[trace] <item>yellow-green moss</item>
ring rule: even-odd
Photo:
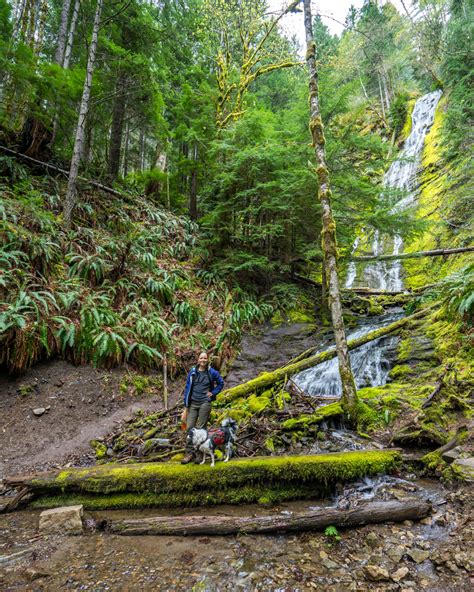
[[[413,371],[411,367],[406,364],[402,364],[404,365],[397,365],[392,368],[389,373],[389,377],[393,380],[406,378],[408,376],[412,375]]]
[[[103,459],[106,455],[107,451],[107,447],[104,443],[97,440],[91,440],[90,443],[91,446],[95,452],[97,460]]]
[[[51,477],[39,477],[31,482],[32,490],[39,493],[60,493],[114,494],[118,493],[179,494],[200,492],[210,494],[230,489],[234,490],[244,487],[261,485],[277,488],[310,484],[318,487],[341,481],[348,481],[367,475],[382,473],[392,470],[400,459],[397,451],[362,451],[324,455],[284,457],[269,457],[235,460],[229,463],[218,463],[214,468],[207,465],[182,465],[171,463],[158,463],[138,464],[125,466],[113,464],[97,466],[85,469],[67,469]]]
[[[283,429],[291,430],[304,428],[321,422],[322,421],[327,420],[333,417],[340,416],[343,414],[342,403],[336,402],[321,407],[311,414],[302,414],[297,417],[289,419],[283,422],[282,425]]]
[[[296,487],[272,488],[264,486],[250,486],[217,492],[173,493],[156,494],[152,493],[119,493],[106,495],[80,494],[72,494],[44,495],[37,498],[30,505],[35,508],[52,508],[61,506],[82,505],[88,510],[125,509],[131,509],[169,507],[185,507],[208,506],[222,504],[240,504],[251,503],[270,504],[299,499],[315,499],[329,495],[331,488],[322,485],[319,489],[311,485],[300,485]]]

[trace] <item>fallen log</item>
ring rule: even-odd
[[[0,150],[8,154],[25,161],[33,165],[38,166],[46,170],[52,171],[69,177],[69,171],[34,158],[0,145]],[[96,188],[121,199],[128,201],[132,198],[125,194],[96,181],[85,178],[79,175],[78,179]]]
[[[401,522],[405,520],[416,520],[426,517],[431,509],[431,504],[422,500],[413,499],[402,501],[374,502],[347,510],[331,507],[323,508],[313,511],[284,515],[239,517],[229,516],[171,516],[143,518],[128,520],[107,520],[105,527],[107,532],[120,535],[209,535],[254,534],[267,534],[316,530],[321,530],[331,525],[343,528],[386,522]]]
[[[50,496],[42,503],[57,505],[60,497],[62,504],[77,501],[77,496],[84,495],[90,507],[94,507],[94,496],[104,496],[95,507],[138,507],[141,502],[146,506],[206,505],[217,503],[233,503],[254,502],[273,494],[284,490],[283,499],[296,499],[310,495],[314,498],[326,493],[338,483],[352,481],[367,475],[381,474],[395,470],[399,466],[400,454],[397,449],[389,449],[302,456],[264,457],[232,460],[228,463],[218,462],[214,468],[207,465],[181,465],[176,463],[118,464],[101,465],[85,468],[72,468],[35,475],[6,478],[4,482],[7,487],[27,489],[32,494]]]
[[[446,256],[474,251],[474,245],[470,246],[447,249],[441,249],[422,251],[407,253],[379,255],[351,256],[350,260],[356,262],[360,262],[378,260],[376,261],[396,260],[417,258],[441,256]]]
[[[313,355],[317,348],[315,347],[308,349],[297,357],[292,360],[286,365],[271,372],[265,372],[247,382],[223,391],[217,398],[218,403],[226,404],[235,399],[244,396],[270,388],[276,384],[286,382],[289,377],[306,369],[312,367],[336,357],[337,353],[334,346],[325,351]],[[429,312],[431,312],[433,307],[429,307],[419,311],[412,315],[398,320],[390,324],[368,333],[358,338],[354,339],[348,341],[348,349],[352,350],[364,344],[399,330],[414,320],[424,317]]]

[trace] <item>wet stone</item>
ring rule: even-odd
[[[37,408],[33,409],[33,414],[38,417],[42,415],[46,412],[46,408],[42,407]]]
[[[374,565],[366,565],[363,569],[364,576],[371,581],[385,581],[390,579],[388,571],[384,568]]]
[[[398,582],[404,578],[409,574],[409,569],[406,567],[401,567],[391,575],[391,579],[396,582]]]
[[[411,550],[407,551],[407,555],[414,561],[418,564],[421,563],[426,560],[429,556],[429,552],[425,550],[417,549],[409,549]]]

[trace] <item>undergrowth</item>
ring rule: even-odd
[[[215,354],[226,345],[237,343],[243,328],[270,315],[271,307],[252,300],[241,290],[235,293],[216,276],[196,268],[200,262],[196,252],[199,239],[197,226],[187,218],[175,216],[140,197],[109,198],[104,193],[83,191],[76,215],[76,224],[71,231],[62,230],[61,198],[65,187],[55,179],[34,178],[16,163],[14,167],[2,167],[0,181],[0,364],[13,372],[21,372],[37,361],[59,356],[78,364],[91,363],[95,365],[110,366],[127,363],[142,370],[159,367],[166,354],[171,373],[179,367],[180,361],[199,349],[213,348]]]

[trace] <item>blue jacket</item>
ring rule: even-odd
[[[211,381],[211,390],[212,396],[211,401],[214,401],[218,393],[222,390],[224,385],[224,381],[218,371],[211,367],[208,368],[209,377]],[[191,403],[192,389],[194,378],[197,373],[197,368],[193,367],[188,374],[188,375],[184,391],[184,403],[185,407],[190,407]]]

